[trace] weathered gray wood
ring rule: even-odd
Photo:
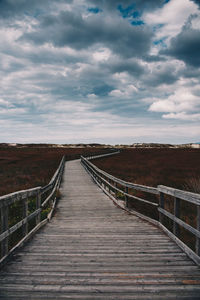
[[[32,238],[35,233],[43,226],[47,223],[47,219],[46,219],[41,222],[28,233],[23,239],[19,241],[17,245],[16,245],[4,256],[0,259],[0,268],[4,266],[8,260],[11,255],[17,251],[15,250],[17,250],[22,246],[31,238]],[[1,287],[0,290],[1,292]]]
[[[122,185],[122,186],[126,186],[133,189],[141,191],[147,192],[158,195],[159,193],[157,189],[157,188],[145,186],[128,182],[122,180],[113,176],[106,172],[98,168],[86,159],[83,157],[81,157],[83,163],[99,173],[99,175],[101,174],[105,175],[105,176],[113,181]],[[100,156],[103,157],[103,156],[104,155]],[[92,159],[91,157],[90,159]]]
[[[129,207],[129,202],[128,191],[128,187],[125,187],[125,205],[128,209]]]
[[[200,232],[200,207],[198,204],[197,206],[197,222],[196,227],[197,225],[197,231]],[[197,236],[196,234],[196,247],[195,251],[196,249],[196,253],[199,257],[200,255],[200,236]]]
[[[45,299],[93,299],[98,300],[151,299],[198,299],[200,294],[200,270],[180,249],[177,245],[158,228],[143,221],[137,216],[117,208],[113,203],[93,182],[78,161],[67,162],[61,189],[62,197],[58,203],[55,216],[43,229],[35,234],[32,240],[23,247],[20,252],[16,252],[14,259],[0,272],[0,299]]]
[[[190,258],[198,265],[200,266],[200,257],[196,254],[187,246],[172,233],[164,226],[161,224],[160,223],[160,228],[162,228],[162,229],[173,241],[177,243],[177,244],[188,256]]]
[[[3,232],[4,233],[0,234],[0,242],[4,240],[17,230],[21,227],[26,226],[27,228],[28,221],[29,221],[35,217],[37,218],[37,217],[41,212],[41,208],[40,208],[36,210],[32,213],[27,216],[27,217],[20,221],[16,224],[11,227]],[[27,229],[27,233],[28,235],[28,231]]]
[[[7,206],[3,206],[2,208],[1,206],[1,231],[3,234],[3,232],[8,230],[8,208]],[[7,255],[8,251],[8,238],[6,237],[1,243],[1,255],[3,256]]]
[[[165,200],[164,197],[164,193],[160,192],[159,199],[159,204],[161,209],[164,209],[164,204]],[[163,216],[160,210],[159,213],[159,221],[162,225],[163,221]]]
[[[6,205],[7,206],[17,201],[19,201],[27,198],[30,197],[37,195],[37,193],[40,188],[41,187],[36,187],[31,189],[20,191],[3,196],[0,197],[0,208]]]
[[[179,219],[180,217],[180,200],[179,198],[175,198],[174,201],[174,216]],[[173,221],[173,232],[175,236],[179,237],[180,230],[179,228],[179,224],[177,224],[177,223],[174,219]]]
[[[173,221],[180,225],[189,231],[197,237],[200,238],[200,231],[199,231],[186,223],[180,219],[176,217],[167,211],[161,208],[158,208],[159,212],[171,219]]]
[[[110,183],[110,180],[108,176],[107,178],[107,173],[100,171],[102,172],[97,171],[95,167],[94,169],[93,166],[91,163],[89,165],[87,161],[82,159],[83,164],[87,169],[93,178],[94,177],[93,173],[94,174],[101,186],[103,182],[104,184],[104,190],[106,186],[108,186],[110,190],[111,189],[115,191],[115,198],[117,198],[117,192],[119,192],[123,194],[126,197],[137,200],[146,204],[158,207],[158,204],[156,203],[151,202],[147,200],[143,199],[139,197],[134,196],[125,192],[121,189],[117,187],[117,183],[119,183],[122,181],[110,175],[112,178],[113,184]],[[129,190],[128,189],[130,186],[127,182],[127,185],[123,184],[124,187],[125,185],[125,190]],[[149,187],[144,191],[146,191],[150,192]],[[133,185],[131,185],[131,189],[132,187],[133,189]],[[100,174],[104,174],[103,176]],[[152,193],[155,194],[155,192]],[[153,187],[152,189],[154,189]]]
[[[198,205],[200,205],[200,195],[198,194],[193,193],[180,190],[165,186],[160,185],[156,188],[158,188],[158,191],[175,197],[178,198],[182,199],[191,203]]]
[[[26,198],[21,201],[23,201],[23,205],[22,210],[23,208],[22,215],[23,219],[26,219],[28,215],[28,198]],[[27,235],[28,233],[28,222],[26,221],[27,222],[23,223],[22,227],[22,231],[23,237]],[[16,224],[17,225],[20,223]]]
[[[60,185],[61,179],[63,173],[64,167],[65,157],[63,157],[58,168],[55,173],[51,180],[49,185],[45,186],[43,190],[39,187],[18,192],[9,194],[2,197],[0,197],[1,221],[1,230],[0,234],[1,250],[1,256],[0,265],[4,265],[3,264],[11,253],[27,240],[32,233],[37,231],[33,229],[29,235],[28,230],[28,222],[35,217],[36,219],[36,225],[35,229],[39,229],[40,227],[44,222],[41,222],[41,192],[47,191],[50,187],[52,190],[50,194],[44,202],[46,203],[53,199],[51,198]],[[8,228],[8,217],[9,205],[16,201],[22,201],[23,205],[22,206],[22,217],[23,219],[16,224],[10,228]],[[14,232],[20,228],[22,226],[22,233],[24,237],[16,246],[8,251],[8,240],[10,235]],[[28,215],[28,197],[36,197],[36,210]],[[55,209],[55,205],[53,205],[53,210]]]

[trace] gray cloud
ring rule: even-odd
[[[0,18],[6,19],[9,18],[15,19],[14,18],[19,17],[30,14],[36,17],[41,14],[45,14],[47,10],[52,9],[52,6],[59,3],[66,2],[70,3],[74,0],[36,0],[32,1],[22,0],[17,0],[13,1],[7,0],[1,0],[0,3]]]
[[[171,66],[173,65],[166,66],[162,66],[160,65],[156,67],[153,72],[150,72],[144,75],[144,80],[146,85],[154,86],[158,86],[162,84],[164,84],[168,85],[172,84],[178,80],[178,75],[176,72],[175,67]]]
[[[194,141],[199,135],[199,125],[197,121],[198,98],[200,94],[199,86],[200,72],[197,53],[199,28],[193,29],[192,21],[187,23],[179,34],[169,44],[155,43],[155,37],[168,35],[169,31],[164,26],[160,26],[160,20],[156,9],[162,6],[164,11],[166,0],[135,0],[134,5],[131,0],[120,1],[116,0],[75,0],[71,1],[59,0],[40,0],[30,1],[20,0],[10,1],[0,1],[0,20],[1,24],[0,65],[1,84],[0,95],[0,131],[1,139],[26,140],[32,132],[31,141],[50,141],[69,142],[76,136],[76,142],[83,140],[109,142],[116,140],[125,142],[140,138],[152,141],[165,139],[169,142],[176,129],[175,140],[182,134],[183,140],[188,138],[187,128],[194,133]],[[146,19],[146,24],[142,24],[142,18],[146,12],[150,10],[157,26]],[[22,137],[22,127],[27,129],[25,137]],[[186,19],[179,20],[182,27]],[[132,20],[141,21],[131,24]],[[188,127],[188,122],[195,124]],[[182,125],[178,126],[181,119]]]
[[[182,60],[187,64],[191,65],[195,67],[200,67],[200,54],[199,56],[200,50],[200,30],[194,29],[190,27],[186,26],[184,26],[180,34],[179,34],[174,38],[171,41],[171,43],[168,49],[159,51],[162,54],[169,55],[174,57],[180,60]]]
[[[56,16],[51,16],[41,17],[40,25],[36,27],[34,32],[24,34],[21,40],[32,42],[39,45],[47,42],[52,44],[56,47],[68,46],[78,50],[90,47],[95,44],[101,44],[109,48],[114,52],[124,57],[139,57],[148,53],[151,44],[151,40],[153,33],[146,27],[134,27],[124,20],[116,17],[112,19],[104,18],[100,15],[91,16],[84,20],[81,14],[65,11]]]

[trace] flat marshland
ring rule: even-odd
[[[120,154],[95,160],[92,162],[98,167],[118,178],[131,182],[149,186],[166,185],[175,188],[187,190],[193,192],[197,192],[194,185],[191,184],[199,180],[199,193],[200,191],[200,149],[192,149],[184,148],[186,149],[160,148],[135,148],[122,150]]]
[[[83,154],[107,151],[109,150],[98,148],[62,148],[57,147],[53,148],[49,147],[30,147],[20,148],[10,147],[6,148],[2,147],[4,148],[0,148],[0,196],[11,193],[17,191],[35,187],[38,186],[43,186],[47,184],[50,180],[57,168],[63,155],[65,155],[67,160],[78,158]]]

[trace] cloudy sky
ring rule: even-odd
[[[200,142],[200,0],[47,0],[0,0],[0,74],[1,78],[0,99],[0,142],[30,143],[34,142],[67,143],[91,142],[116,144],[120,143],[147,142],[180,143]]]

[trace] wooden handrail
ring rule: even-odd
[[[21,228],[21,234],[20,239],[17,239],[16,242],[18,247],[50,219],[55,208],[56,196],[56,192],[59,188],[62,179],[62,175],[64,170],[65,161],[65,157],[64,155],[56,171],[50,181],[49,184],[43,187],[38,187],[21,191],[20,191],[3,196],[0,197],[0,213],[1,217],[0,228],[0,237],[1,247],[0,266],[4,264],[8,257],[15,249],[16,245],[9,247],[9,237],[15,232]],[[10,226],[9,221],[9,210],[17,201],[21,206],[21,220]],[[50,211],[43,221],[41,219],[41,215],[44,210],[48,205],[50,210]],[[35,207],[34,210],[29,212],[29,207],[31,200]],[[29,224],[30,220],[35,222],[33,228],[29,229]]]
[[[187,255],[191,258],[200,266],[200,195],[194,193],[188,192],[165,186],[160,185],[156,188],[132,183],[122,180],[111,175],[95,166],[91,161],[92,159],[99,158],[94,156],[86,157],[81,156],[81,161],[83,165],[94,180],[104,191],[107,194],[113,199],[117,201],[117,193],[123,194],[125,203],[124,208],[129,210],[130,204],[134,199],[144,204],[152,206],[156,208],[159,215],[159,221],[152,220],[153,223],[157,225],[161,228],[185,251]],[[196,205],[197,211],[197,221],[196,228],[188,224],[184,221],[180,219],[180,209],[181,211],[180,201],[186,201],[192,204]],[[194,236],[195,236],[196,242],[195,252],[182,241],[179,239],[181,238],[180,233],[179,226],[185,229]],[[159,204],[141,198],[134,195],[130,193],[131,190],[140,191],[151,194],[159,195]],[[165,209],[166,203],[164,195],[169,195],[173,199],[170,201],[174,201],[174,211],[172,214]],[[172,233],[166,226],[166,224],[164,221],[164,216],[173,222],[173,229]],[[136,212],[135,213],[147,220],[150,221],[149,217],[144,216]],[[116,152],[109,155],[118,154],[120,152]],[[102,155],[98,157],[104,157],[108,155]]]

